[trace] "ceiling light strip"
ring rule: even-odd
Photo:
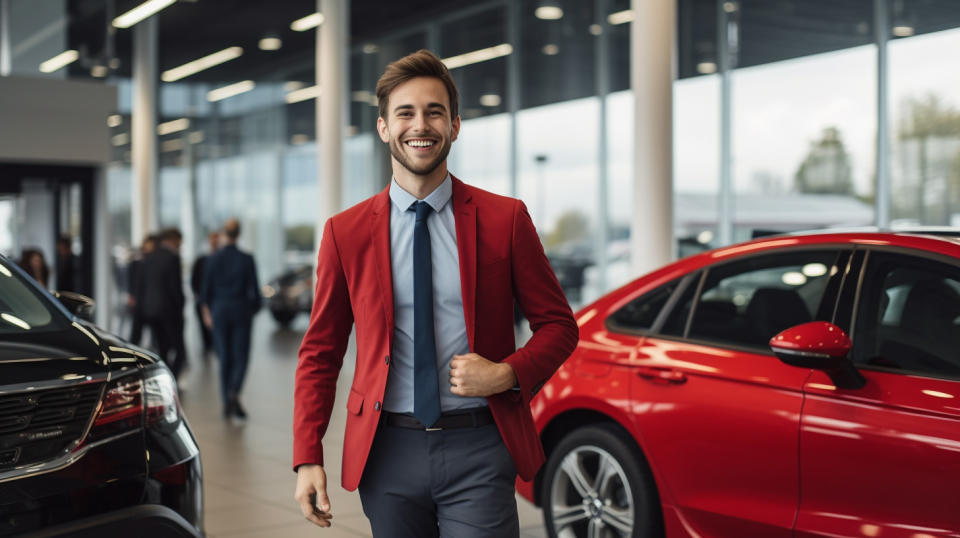
[[[112,25],[117,28],[128,28],[136,24],[176,2],[176,0],[150,0],[113,19]]]
[[[614,25],[629,23],[633,21],[635,17],[633,10],[628,9],[610,14],[607,19],[609,24]]]
[[[168,122],[162,123],[157,126],[157,131],[160,136],[187,130],[190,126],[190,120],[187,118],[179,118],[181,119],[173,120]]]
[[[211,102],[215,102],[247,92],[255,88],[255,82],[251,80],[246,80],[215,89],[207,93],[207,100]]]
[[[442,60],[449,70],[509,55],[513,52],[513,47],[509,44],[501,44],[496,46],[477,50],[463,54],[450,57]]]
[[[290,28],[295,31],[302,32],[315,28],[323,23],[325,19],[322,13],[315,12],[291,23]]]
[[[163,72],[160,78],[165,82],[173,82],[239,57],[243,54],[243,49],[237,45],[217,52]]]
[[[79,55],[77,50],[67,50],[48,60],[47,60],[40,64],[39,70],[44,73],[52,73],[79,59]]]
[[[285,97],[286,102],[290,104],[307,100],[317,98],[321,95],[321,88],[315,85],[289,92]]]

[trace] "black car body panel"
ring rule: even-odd
[[[72,315],[4,258],[0,257],[0,498],[0,535],[35,533],[43,536],[114,535],[122,528],[137,536],[201,536],[203,532],[202,471],[198,446],[179,407],[174,379],[157,356]],[[158,528],[178,530],[155,534]]]

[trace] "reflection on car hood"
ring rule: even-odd
[[[5,338],[0,344],[0,384],[4,390],[22,390],[31,388],[38,383],[45,385],[60,383],[65,384],[98,378],[104,378],[110,369],[109,359],[105,356],[93,335],[80,329],[75,325],[63,331],[48,332],[37,335],[19,335]]]

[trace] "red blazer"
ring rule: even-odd
[[[492,361],[510,363],[522,389],[488,396],[489,407],[521,478],[531,480],[545,459],[529,408],[532,390],[547,380],[575,348],[579,329],[544,252],[524,203],[484,191],[453,178],[452,204],[455,220],[465,321],[470,350]],[[352,324],[356,324],[357,355],[355,373],[348,399],[341,485],[349,491],[358,487],[380,417],[394,330],[394,317],[390,245],[390,188],[326,221],[318,257],[316,294],[309,326],[299,351],[294,397],[294,466],[312,463],[323,464],[322,439],[329,424],[337,380]],[[515,299],[531,324],[533,335],[523,349],[515,349],[513,311]]]

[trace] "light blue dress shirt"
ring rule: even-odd
[[[436,212],[426,220],[430,235],[433,285],[434,316],[437,356],[437,368],[442,412],[487,405],[486,399],[461,397],[451,393],[449,379],[450,362],[455,354],[464,354],[470,352],[463,308],[455,223],[452,200],[452,180],[449,172],[443,182],[424,199]],[[389,374],[383,402],[384,410],[396,413],[413,413],[414,340],[413,239],[416,213],[410,207],[418,200],[392,180],[389,192],[391,203],[390,226],[394,316],[394,333]]]

